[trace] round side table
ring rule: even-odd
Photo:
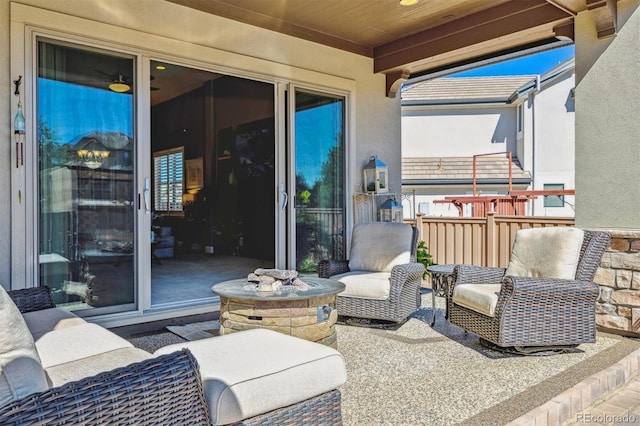
[[[432,265],[426,268],[431,275],[432,279],[432,315],[431,326],[435,326],[436,311],[435,313],[436,304],[435,299],[436,295],[442,296],[443,295],[446,297],[448,291],[448,287],[451,282],[455,265],[456,264],[446,264],[442,265]],[[445,309],[445,318],[448,318],[448,303]]]

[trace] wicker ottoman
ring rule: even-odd
[[[156,351],[155,355],[171,353],[185,347],[191,351],[199,363],[205,395],[208,404],[212,425],[241,424],[258,424],[270,421],[274,424],[296,423],[301,424],[341,424],[340,399],[338,388],[346,382],[346,373],[343,359],[339,352],[329,347],[266,329],[254,329],[217,337],[167,346]]]

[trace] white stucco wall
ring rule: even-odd
[[[279,81],[294,81],[303,84],[318,84],[312,77],[314,72],[325,73],[329,82],[334,77],[352,80],[356,89],[353,94],[353,108],[350,112],[355,127],[351,134],[351,185],[361,183],[361,167],[370,155],[377,155],[389,165],[390,182],[400,188],[401,164],[400,139],[400,100],[385,98],[385,76],[373,74],[371,59],[203,13],[161,0],[24,0],[19,3],[138,31],[143,35],[158,35],[166,38],[166,46],[161,43],[154,47],[161,53],[171,46],[182,58],[212,65],[262,74],[276,73]],[[0,181],[7,183],[0,186],[0,194],[6,202],[0,204],[0,234],[7,236],[0,241],[0,282],[7,287],[11,275],[10,252],[11,218],[10,202],[17,203],[17,195],[12,193],[9,186],[12,165],[10,152],[11,106],[15,99],[9,82],[18,77],[10,75],[11,58],[10,45],[10,0],[0,0],[0,76],[6,89],[0,93],[0,139],[6,142],[0,145]],[[202,47],[217,49],[218,54],[203,58],[199,53]],[[223,62],[228,53],[236,54],[232,65]],[[256,59],[266,61],[261,69],[252,69]],[[128,37],[127,41],[135,50],[137,37]],[[172,40],[179,40],[190,43],[180,45],[178,50]],[[70,33],[78,32],[78,28],[65,28]],[[80,35],[93,36],[88,30]]]
[[[640,229],[640,185],[638,175],[640,160],[640,121],[638,115],[640,100],[640,87],[637,76],[640,69],[640,0],[624,0],[617,3],[618,32],[615,37],[598,40],[590,12],[580,13],[576,18],[575,32],[576,54],[576,225],[583,228],[628,229]]]
[[[468,157],[472,155],[514,150],[516,133],[515,126],[515,108],[511,106],[480,106],[460,108],[428,107],[407,107],[402,110],[402,135],[403,157]]]
[[[534,189],[539,190],[544,189],[544,184],[564,184],[564,189],[575,189],[575,103],[571,95],[575,81],[573,73],[568,73],[548,86],[543,85],[542,90],[535,97],[535,114],[537,124],[535,130],[535,164]],[[541,216],[574,216],[575,196],[565,196],[566,203],[564,207],[544,207],[544,198],[540,197],[533,202],[533,214]]]

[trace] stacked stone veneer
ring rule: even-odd
[[[596,322],[599,330],[634,336],[640,335],[640,230],[630,230],[624,231],[614,230],[608,231],[611,236],[611,246],[605,254],[594,280],[600,287],[600,295],[596,305]]]

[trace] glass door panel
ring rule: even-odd
[[[152,173],[151,191],[153,198],[151,277],[151,305],[155,307],[189,303],[213,297],[212,285],[225,280],[245,277],[259,267],[273,268],[275,264],[276,207],[275,162],[275,97],[273,84],[152,60],[150,64],[151,74],[151,130],[150,153]]]
[[[37,112],[39,223],[39,284],[51,287],[56,304],[76,310],[91,310],[93,314],[133,309],[135,303],[134,174],[134,59],[107,52],[76,47],[39,39],[37,59]]]
[[[344,255],[344,189],[345,183],[344,148],[344,98],[295,90],[295,188],[296,234],[295,238],[296,252],[296,269],[303,273],[317,273],[317,263],[323,259],[342,259]]]

